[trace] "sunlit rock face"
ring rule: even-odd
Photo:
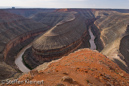
[[[95,23],[96,27],[100,30],[100,38],[104,46],[104,47],[101,52],[109,58],[115,62],[124,70],[129,73],[128,61],[127,56],[128,56],[127,52],[128,48],[127,49],[128,45],[127,47],[128,40],[126,36],[129,35],[129,31],[128,27],[129,23],[129,15],[128,13],[124,14],[126,13],[115,13],[107,17],[98,19]],[[125,47],[126,45],[126,49]]]

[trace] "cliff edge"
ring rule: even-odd
[[[43,80],[43,86],[129,86],[129,74],[128,74],[119,68],[120,67],[113,62],[100,53],[99,52],[90,50],[85,48],[86,49],[81,49],[72,53],[67,56],[65,56],[60,59],[55,61],[56,62],[51,62],[51,64],[45,69],[43,69],[43,65],[45,64],[39,66],[34,70],[33,70],[27,74],[25,74],[18,79],[25,81],[23,80],[29,79],[29,81],[39,81]],[[20,86],[35,86],[35,84],[28,84],[23,83]],[[19,86],[19,85],[15,84],[11,85],[9,86]]]

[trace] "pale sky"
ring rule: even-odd
[[[122,9],[124,8],[129,9],[129,0],[0,0],[0,7],[19,7],[34,8],[122,8]]]

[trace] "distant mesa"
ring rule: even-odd
[[[66,8],[64,9],[58,9],[55,11],[60,12],[65,12],[69,10]]]
[[[12,7],[12,9],[15,9],[15,7]]]

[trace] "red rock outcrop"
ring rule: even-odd
[[[128,86],[129,84],[129,74],[128,74],[122,70],[113,62],[107,58],[103,55],[95,51],[93,51],[89,49],[82,49],[63,57],[59,60],[52,63],[44,70],[41,70],[44,68],[40,67],[30,72],[30,73],[22,75],[18,80],[20,81],[25,81],[27,78],[29,83],[29,81],[42,81],[43,79],[43,83],[40,85],[47,86],[86,86],[90,85],[95,86]],[[27,84],[24,82],[23,83],[19,85],[24,86],[33,86],[38,85],[37,83],[29,84]],[[10,86],[20,86],[17,84],[13,84],[11,85],[7,85]]]

